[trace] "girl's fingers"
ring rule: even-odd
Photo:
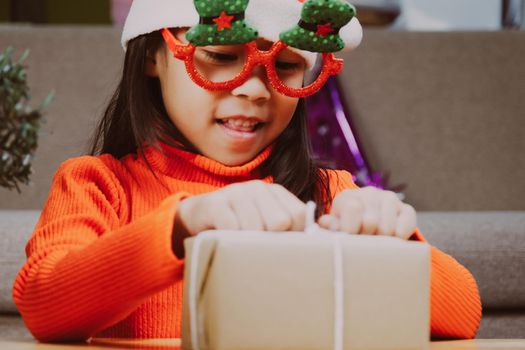
[[[322,215],[318,220],[319,227],[329,230],[336,231],[340,230],[339,220],[334,216],[333,215],[325,214],[326,215]]]
[[[332,216],[328,214],[325,214],[320,217],[319,218],[317,222],[320,227],[326,229],[330,229],[331,224],[333,216]]]
[[[361,229],[359,233],[374,235],[377,231],[380,218],[379,211],[379,205],[374,201],[367,201],[364,205],[364,211],[362,219],[362,224]]]
[[[359,233],[366,234],[376,234],[380,218],[381,202],[381,191],[375,188],[371,187],[366,187],[361,190],[356,192],[356,196],[360,199],[364,207],[362,218],[361,228]]]
[[[289,229],[292,231],[303,231],[305,227],[306,213],[306,204],[301,201],[294,195],[281,185],[273,185],[269,187],[276,200],[280,203],[290,217],[291,219],[291,226]]]
[[[362,225],[362,220],[365,208],[361,201],[359,199],[350,197],[346,197],[345,200],[338,203],[332,208],[332,214],[335,216],[339,223],[339,230],[347,233],[354,234],[360,233],[360,229]]]
[[[386,235],[391,236],[395,234],[396,224],[397,220],[402,204],[395,193],[390,191],[385,191],[381,202],[380,217],[377,234],[382,235]]]
[[[395,231],[395,235],[400,238],[405,239],[409,239],[415,230],[417,226],[416,212],[412,206],[403,203],[401,207],[400,213],[397,222]]]
[[[241,229],[241,227],[236,214],[230,203],[231,203],[228,198],[224,198],[220,195],[219,199],[215,199],[216,197],[211,201],[214,205],[200,215],[210,215],[212,218],[212,223],[213,229],[224,230],[237,230]]]
[[[293,230],[300,231],[304,230],[306,210],[306,205],[281,185],[273,184],[268,184],[258,180],[228,186],[220,191],[221,196],[227,199],[228,205],[221,204],[230,208],[231,212],[226,213],[226,217],[223,217],[222,206],[214,206],[215,210],[218,214],[215,219],[222,226],[226,225],[229,227],[237,226],[240,230],[277,231],[286,231]]]
[[[277,200],[267,184],[260,182],[256,182],[253,187],[253,197],[262,220],[266,231],[289,231],[293,224],[292,219],[285,207],[279,200]]]
[[[264,224],[258,209],[256,205],[255,201],[251,200],[240,201],[238,200],[234,200],[230,202],[237,221],[239,224],[239,229],[244,230],[255,230],[260,231],[264,230]]]

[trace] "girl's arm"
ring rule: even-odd
[[[432,338],[439,339],[455,338],[460,339],[470,339],[474,338],[479,327],[482,314],[482,308],[478,288],[476,282],[471,273],[451,256],[432,246],[431,251],[431,332]],[[411,239],[426,242],[425,238],[421,234],[418,228]]]
[[[13,290],[13,297],[28,328],[37,339],[45,341],[85,340],[102,330],[126,317],[148,297],[182,278],[183,262],[174,255],[172,249],[172,237],[173,221],[178,204],[185,194],[176,194],[164,200],[157,209],[127,225],[122,224],[129,213],[125,202],[125,192],[112,172],[100,158],[82,157],[65,162],[55,174],[49,196],[33,234],[26,247],[27,261],[16,278]]]
[[[450,338],[469,339],[474,337],[479,327],[481,316],[481,305],[479,293],[476,282],[470,272],[453,258],[435,247],[431,247],[431,288],[430,295],[431,311],[431,338]],[[343,171],[331,171],[330,176],[330,181],[333,199],[340,192],[346,189],[357,189],[358,187],[353,181],[350,173]],[[421,232],[417,229],[410,239],[426,242]]]

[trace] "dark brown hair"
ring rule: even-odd
[[[128,44],[121,80],[96,128],[89,146],[91,155],[110,154],[119,159],[130,153],[137,153],[147,162],[141,148],[145,143],[156,145],[160,142],[177,147],[173,141],[177,141],[185,146],[186,150],[199,153],[170,120],[164,107],[158,78],[152,78],[144,74],[147,52],[155,52],[165,44],[159,31],[132,39]],[[324,212],[328,201],[331,197],[328,175],[326,170],[316,165],[313,159],[307,129],[306,113],[304,100],[300,99],[298,105],[290,123],[275,142],[272,154],[261,166],[260,171],[263,176],[273,175],[274,182],[282,185],[304,202],[311,200],[316,202],[318,215]]]

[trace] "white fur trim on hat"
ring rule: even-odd
[[[134,0],[125,23],[121,40],[122,46],[126,49],[128,41],[141,35],[150,33],[163,28],[191,27],[199,23],[199,16],[192,0]],[[299,22],[303,4],[297,0],[250,0],[245,15],[246,22],[258,31],[260,37],[273,42],[278,41],[280,33],[291,28]],[[340,34],[346,45],[345,50],[351,50],[358,46],[362,37],[362,27],[355,16],[350,23],[341,29]],[[290,49],[298,53],[306,59],[309,68],[313,67],[318,53],[300,50],[290,47]]]
[[[359,46],[362,40],[363,34],[362,28],[360,23],[357,18],[358,17],[353,17],[349,24],[345,26],[340,30],[339,34],[344,42],[346,47],[342,51],[349,51],[353,50]]]

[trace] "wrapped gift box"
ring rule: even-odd
[[[430,333],[429,318],[430,251],[428,244],[391,237],[341,234],[318,229],[317,233],[279,233],[235,231],[208,231],[186,240],[185,283],[182,336],[182,348],[187,349],[388,349],[424,349],[428,347]]]

